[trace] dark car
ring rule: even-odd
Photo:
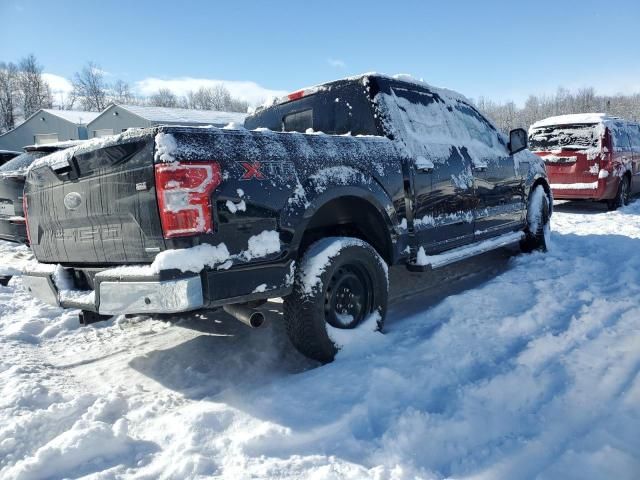
[[[0,166],[4,165],[7,162],[13,158],[21,154],[21,152],[6,150],[0,150]]]
[[[425,272],[506,245],[519,243],[525,251],[545,248],[552,203],[542,160],[527,150],[527,132],[517,128],[506,138],[461,95],[411,80],[377,75],[363,75],[295,92],[245,119],[245,129],[165,126],[128,132],[104,139],[98,139],[40,160],[29,169],[25,194],[31,247],[39,264],[31,266],[22,279],[33,295],[52,304],[81,309],[83,323],[118,314],[172,313],[219,307],[250,326],[259,326],[264,316],[256,307],[270,298],[283,297],[284,319],[291,342],[304,354],[321,361],[331,361],[342,342],[356,328],[383,328],[388,292],[387,265],[399,264]]]
[[[23,153],[19,154],[0,167],[0,240],[23,243],[28,243],[23,210],[23,193],[26,171],[33,161],[56,151],[78,145],[80,141],[67,141],[44,145],[36,145],[25,147]]]

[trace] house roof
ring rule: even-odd
[[[118,106],[140,117],[152,122],[159,123],[167,122],[169,123],[200,124],[226,125],[232,122],[239,123],[243,123],[246,116],[244,113],[189,109],[161,107],[126,105],[117,104]]]
[[[43,109],[41,109],[50,114],[58,117],[75,124],[81,125],[85,125],[89,123],[95,119],[101,112],[80,111],[72,110]]]

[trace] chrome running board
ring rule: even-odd
[[[519,242],[525,237],[525,233],[521,231],[504,234],[496,237],[460,247],[435,255],[425,255],[421,246],[417,256],[416,263],[411,263],[407,264],[407,268],[411,271],[427,271],[443,267],[459,261]]]

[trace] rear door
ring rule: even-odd
[[[633,180],[637,173],[637,167],[634,167],[634,156],[631,145],[628,124],[622,121],[616,121],[611,124],[611,129],[613,140],[613,156],[614,168],[623,170],[623,172],[628,171],[632,173],[632,189],[633,187]]]
[[[469,243],[473,240],[474,224],[473,214],[476,203],[470,159],[460,148],[450,128],[453,119],[443,99],[437,94],[421,88],[392,83],[384,94],[391,124],[398,130],[394,133],[405,146],[405,154],[409,157],[412,173],[414,200],[414,225],[418,246],[422,246],[429,255]]]
[[[98,149],[74,156],[69,166],[54,170],[49,164],[32,169],[28,177],[26,191],[28,210],[28,222],[32,248],[39,261],[78,265],[95,263],[101,265],[151,262],[157,252],[164,249],[164,245],[155,192],[152,137],[141,140]]]
[[[628,129],[633,157],[633,165],[632,190],[633,194],[640,192],[640,125],[636,124],[629,124]]]

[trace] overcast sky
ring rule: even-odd
[[[638,35],[640,0],[619,0],[611,2],[585,0],[491,1],[340,1],[308,2],[292,1],[248,2],[236,0],[223,2],[146,0],[89,1],[51,0],[0,0],[0,60],[13,61],[33,52],[45,68],[56,91],[68,87],[60,77],[69,78],[91,59],[106,72],[107,80],[124,79],[140,94],[151,93],[161,86],[169,86],[178,93],[223,80],[234,94],[253,102],[277,91],[287,91],[361,72],[407,73],[436,85],[455,89],[470,97],[523,101],[529,93],[551,93],[560,85],[571,89],[592,85],[601,93],[640,92],[640,42]]]

